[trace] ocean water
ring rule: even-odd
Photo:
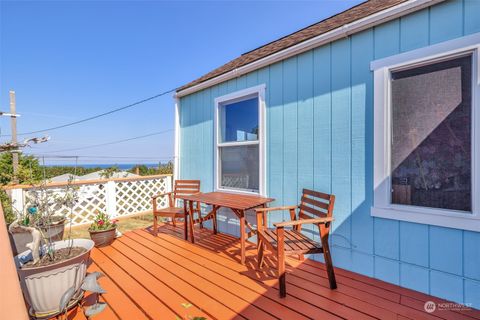
[[[139,164],[127,164],[128,163],[120,164],[83,164],[79,163],[76,167],[91,168],[103,168],[101,169],[108,168],[113,166],[117,166],[120,170],[128,170],[134,167]],[[73,164],[47,164],[46,166],[52,167],[55,166],[63,166],[74,167],[77,165]],[[153,163],[149,164],[140,164],[141,165],[145,165],[150,168],[151,167],[158,167],[158,163]]]

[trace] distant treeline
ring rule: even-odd
[[[173,162],[169,161],[168,163],[164,163],[164,164],[160,163],[157,167],[148,167],[145,165],[138,165],[127,171],[129,172],[143,176],[147,175],[168,174],[173,174]]]
[[[46,179],[48,179],[64,174],[75,174],[78,176],[84,175],[102,170],[106,171],[111,173],[121,171],[115,164],[108,168],[102,167],[89,167],[87,168],[80,165],[76,167],[68,166],[48,166],[42,167],[42,171],[44,171]],[[167,163],[161,163],[155,167],[143,165],[137,165],[126,171],[132,173],[137,174],[143,176],[149,175],[166,174],[173,174],[173,165],[172,161]]]

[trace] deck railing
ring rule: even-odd
[[[4,217],[2,205],[0,203],[0,255],[2,258],[0,265],[0,277],[2,285],[2,289],[0,291],[0,301],[1,319],[17,319],[21,320],[23,319],[27,320],[29,318],[21,290],[15,265],[14,263],[12,250]]]
[[[105,212],[113,218],[124,217],[145,213],[152,209],[152,204],[151,200],[153,195],[170,191],[172,187],[172,175],[154,175],[148,176],[91,180],[67,182],[57,182],[44,184],[42,189],[35,185],[19,185],[9,186],[6,188],[11,194],[13,206],[17,212],[24,212],[24,210],[34,203],[37,194],[42,190],[52,196],[65,194],[70,186],[76,188],[77,199],[74,205],[61,205],[52,201],[49,209],[54,212],[71,217],[71,222],[73,226],[91,223],[97,212]],[[167,197],[160,197],[158,205],[161,208],[167,206]]]

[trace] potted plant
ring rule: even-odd
[[[36,194],[26,209],[17,214],[16,220],[8,227],[14,238],[16,234],[28,235],[31,241],[24,246],[29,249],[15,255],[15,261],[23,294],[28,305],[30,315],[35,318],[49,318],[64,312],[78,303],[83,297],[82,283],[85,278],[91,249],[95,246],[91,239],[71,239],[70,231],[67,240],[62,240],[66,216],[57,213],[54,209],[59,206],[68,206],[73,213],[73,207],[78,200],[76,189],[69,186],[64,190],[48,190],[43,184],[33,189]]]
[[[109,216],[105,213],[97,212],[93,222],[88,230],[91,238],[94,242],[96,247],[101,247],[109,245],[112,243],[116,236],[117,224],[118,220],[111,220]]]
[[[73,206],[78,197],[76,188],[69,183],[65,190],[61,191],[47,188],[45,184],[35,185],[28,191],[28,205],[20,212],[16,212],[17,219],[9,227],[12,248],[14,255],[25,251],[29,248],[25,246],[33,241],[32,236],[28,229],[22,228],[22,226],[29,227],[38,227],[50,242],[59,241],[63,239],[66,219],[66,215],[61,210],[62,207],[68,207]],[[43,239],[40,244],[44,244]]]

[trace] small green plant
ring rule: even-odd
[[[97,214],[94,219],[94,220],[89,229],[89,231],[96,231],[109,230],[117,227],[117,224],[118,220],[116,219],[110,219],[109,215],[105,213],[101,212],[97,212]]]
[[[186,315],[182,318],[181,318],[178,316],[177,315],[176,320],[207,320],[207,318],[203,317],[194,316]],[[181,303],[181,306],[186,310],[193,306],[191,303],[187,302],[183,303]]]
[[[12,202],[10,198],[7,193],[3,190],[0,190],[0,202],[2,206],[6,223],[9,224],[16,220],[16,216],[12,206]]]

